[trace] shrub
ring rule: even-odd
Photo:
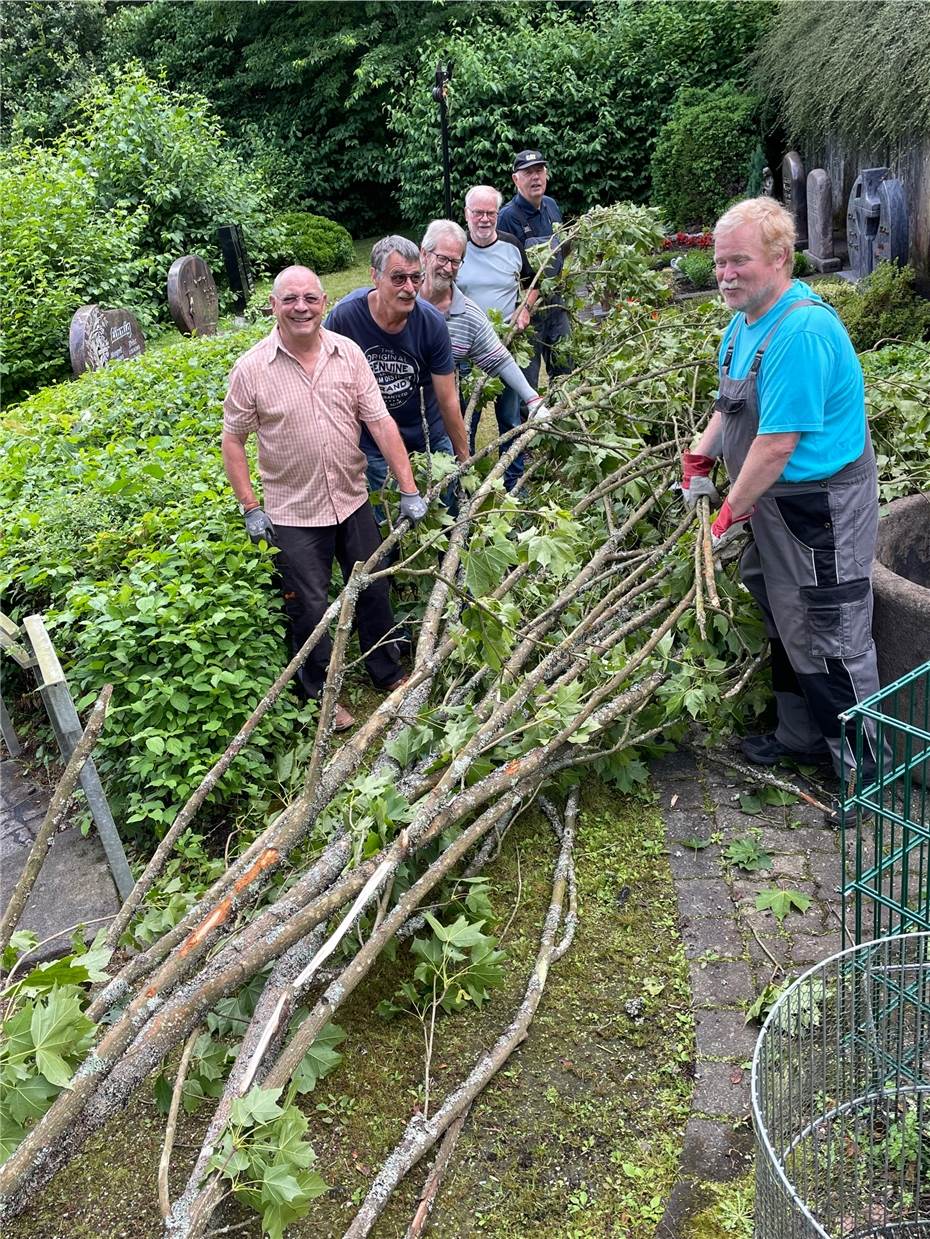
[[[199,254],[218,276],[224,269],[215,231],[220,224],[236,222],[242,227],[252,265],[261,270],[277,240],[268,191],[261,178],[246,168],[226,146],[224,133],[204,96],[171,92],[151,80],[138,63],[113,72],[111,80],[98,79],[83,101],[81,125],[68,137],[84,162],[87,175],[94,179],[98,206],[107,212],[120,203],[132,207],[145,204],[147,220],[138,247],[146,259],[146,282],[162,305],[168,269],[177,256],[191,252]]]
[[[41,391],[6,414],[0,446],[0,485],[4,510],[13,513],[0,530],[0,587],[14,616],[43,609],[80,709],[84,709],[106,681],[116,682],[113,705],[94,755],[115,810],[130,836],[148,841],[164,832],[180,806],[255,705],[285,659],[283,614],[275,599],[273,556],[250,545],[223,474],[220,452],[221,403],[227,375],[236,357],[268,328],[231,335],[176,342],[141,357]],[[251,799],[259,813],[267,794],[267,753],[290,746],[301,717],[295,700],[285,695],[211,797],[214,806],[239,798]]]
[[[809,260],[802,251],[796,250],[794,254],[792,274],[794,278],[799,278],[811,274],[813,269]]]
[[[6,332],[5,371],[9,388],[20,390],[67,373],[68,322],[80,303],[91,301],[131,308],[145,327],[167,314],[166,283],[169,265],[184,252],[200,253],[220,280],[224,268],[216,237],[217,225],[234,220],[243,226],[253,263],[260,268],[279,243],[265,188],[223,145],[223,134],[202,97],[174,95],[152,82],[138,65],[115,74],[111,85],[98,79],[84,100],[84,124],[66,133],[49,149],[26,143],[4,154],[0,168],[0,191],[3,201],[0,267],[1,305]]]
[[[68,330],[71,317],[82,303],[95,300],[132,307],[144,324],[152,319],[154,307],[150,299],[133,288],[143,268],[137,252],[146,223],[145,207],[116,204],[108,211],[102,210],[96,196],[95,184],[76,152],[63,147],[52,151],[24,143],[0,156],[0,310],[3,326],[3,360],[0,368],[7,393],[56,378],[68,372]]]
[[[673,227],[682,228],[712,223],[734,198],[745,191],[759,134],[757,97],[740,91],[729,83],[713,88],[683,88],[677,95],[669,119],[659,132],[651,162],[653,198]]]
[[[714,259],[709,253],[694,250],[680,257],[677,264],[678,269],[692,284],[695,288],[700,289],[711,287],[714,283]]]
[[[885,340],[918,341],[930,339],[930,303],[922,298],[914,289],[914,272],[911,267],[883,261],[857,288],[844,282],[826,282],[817,286],[817,290],[839,313],[858,353],[872,349]]]
[[[281,234],[280,247],[271,264],[275,272],[293,263],[309,267],[320,275],[344,269],[352,264],[355,256],[352,238],[343,226],[322,216],[301,212],[289,212],[277,217]]]

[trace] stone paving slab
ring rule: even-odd
[[[70,946],[70,929],[79,924],[88,924],[91,937],[101,925],[101,921],[115,916],[120,904],[99,837],[93,832],[85,838],[78,827],[69,827],[56,835],[19,921],[19,928],[35,931],[41,945],[33,955],[38,961],[66,953]],[[4,760],[0,765],[0,906],[5,907],[20,875],[48,807],[48,794],[24,774],[16,761]]]
[[[745,1022],[745,1011],[767,984],[794,976],[840,949],[842,872],[839,834],[824,822],[820,811],[804,803],[764,809],[760,815],[742,811],[739,797],[760,791],[726,769],[682,750],[653,762],[652,773],[665,823],[669,861],[678,900],[680,928],[689,965],[696,1034],[692,1113],[685,1130],[679,1180],[656,1234],[664,1239],[677,1239],[683,1220],[700,1208],[707,1183],[727,1181],[745,1173],[752,1160],[749,1082],[749,1066],[760,1028]],[[723,851],[729,841],[751,837],[772,857],[772,868],[751,874],[727,864]],[[781,925],[770,911],[755,908],[756,895],[768,888],[800,891],[811,900],[805,912],[791,911]],[[683,841],[694,838],[709,841],[705,848],[688,848]],[[803,786],[803,780],[789,771],[785,777]]]

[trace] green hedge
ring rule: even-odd
[[[672,227],[684,229],[711,225],[734,198],[745,193],[749,182],[754,154],[759,142],[758,99],[726,84],[715,88],[685,88],[678,93],[669,119],[659,133],[651,163],[653,200],[662,210]]]
[[[307,266],[320,275],[344,269],[354,262],[355,256],[352,238],[343,226],[322,216],[304,212],[288,212],[276,217],[281,236],[278,250],[271,261],[272,269],[276,272],[291,264]]]
[[[36,394],[5,414],[0,441],[0,493],[7,516],[0,530],[0,586],[13,617],[43,609],[80,708],[85,709],[106,681],[115,683],[113,702],[95,757],[125,834],[148,841],[164,832],[179,807],[252,710],[285,661],[285,624],[273,587],[273,556],[248,542],[223,471],[220,453],[221,404],[229,370],[235,360],[267,327],[220,337],[184,340]],[[296,699],[286,694],[220,783],[212,803],[248,802],[258,816],[269,793],[268,753],[291,746],[300,717]]]

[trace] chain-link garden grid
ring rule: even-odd
[[[757,1045],[752,1065],[752,1107],[756,1144],[755,1239],[930,1239],[930,933],[892,936],[851,948],[814,966],[782,994],[767,1017]]]
[[[862,702],[840,717],[856,764],[843,781],[848,788],[842,808],[843,856],[843,890],[846,913],[843,944],[860,943],[886,935],[930,929],[930,663],[926,663]],[[866,723],[873,722],[877,735],[877,758],[873,764],[866,734]]]

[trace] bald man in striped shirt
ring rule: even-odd
[[[224,408],[222,447],[224,465],[251,538],[278,546],[277,561],[294,652],[301,647],[326,611],[334,557],[338,559],[346,581],[354,564],[368,559],[382,542],[365,483],[366,456],[358,446],[362,425],[369,431],[397,480],[401,491],[400,515],[416,523],[428,510],[415,485],[406,449],[361,349],[351,340],[321,327],[327,299],[316,274],[296,265],[278,274],[270,298],[275,324],[270,333],[238,360],[231,373]],[[395,642],[387,639],[395,625],[385,578],[360,593],[357,609],[358,637],[368,673],[376,687],[388,692],[404,679]],[[309,699],[320,696],[332,648],[328,635],[312,650],[299,672],[298,684]],[[256,499],[244,446],[251,433],[256,434],[263,503]],[[355,720],[341,703],[335,710],[334,730],[346,730]]]

